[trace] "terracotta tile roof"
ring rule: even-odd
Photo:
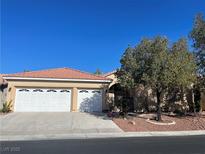
[[[117,72],[117,70],[116,70],[109,72],[101,75],[104,77],[106,77]]]
[[[55,69],[50,69],[37,71],[23,72],[19,73],[11,74],[4,75],[4,77],[18,77],[25,78],[23,77],[32,78],[49,78],[66,79],[80,79],[97,80],[109,80],[109,79],[105,77],[92,74],[69,68],[57,68]]]

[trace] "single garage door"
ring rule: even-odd
[[[102,110],[102,90],[96,89],[79,89],[78,92],[78,111],[83,112],[101,112]]]
[[[17,88],[16,91],[16,96],[15,100],[14,111],[21,112],[67,112],[65,111],[69,112],[70,111],[71,101],[71,90],[67,89],[52,89],[34,88]]]

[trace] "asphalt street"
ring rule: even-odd
[[[97,139],[84,139],[52,140],[30,141],[13,141],[1,142],[1,146],[0,151],[1,154],[12,154],[10,153],[21,154],[205,154],[205,136],[186,136],[182,137],[148,137],[126,138],[119,138]]]

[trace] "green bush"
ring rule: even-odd
[[[10,112],[12,107],[12,101],[7,102],[7,100],[4,104],[3,102],[3,109],[2,107],[1,112],[6,113]]]

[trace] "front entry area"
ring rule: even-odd
[[[79,89],[78,92],[78,111],[83,112],[102,112],[102,90],[100,89]]]
[[[56,89],[32,88],[17,88],[16,90],[16,94],[14,107],[14,111],[17,112],[70,112],[71,108],[71,90],[69,89]]]

